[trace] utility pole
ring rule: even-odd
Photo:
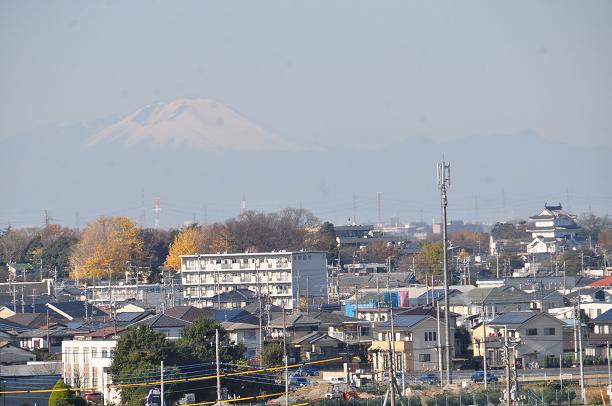
[[[608,370],[608,385],[612,385],[612,372],[610,356],[610,344],[609,339],[606,343],[606,354]]]
[[[389,284],[390,280],[390,256],[389,259],[389,266],[387,274],[387,292],[390,302],[389,312],[390,327],[390,331],[387,337],[388,341],[389,359],[389,386],[382,406],[386,406],[387,399],[390,399],[390,406],[396,406],[396,391],[400,396],[400,404],[403,405],[402,396],[396,381],[396,375],[394,365],[394,360],[396,352],[395,349],[395,334],[394,325],[393,302],[391,295]]]
[[[496,251],[496,278],[499,279],[499,254],[497,250]]]
[[[217,399],[217,403],[221,403],[221,384],[220,367],[219,344],[219,331],[217,328],[215,331],[215,347],[216,369],[216,383]]]
[[[49,310],[47,307],[46,312],[46,333],[48,354],[51,354],[50,334],[49,329]]]
[[[376,276],[376,284],[377,304],[377,310],[378,320],[376,321],[380,321],[381,313],[381,301],[380,297],[379,280],[378,273]]]
[[[262,361],[262,354],[264,346],[263,329],[263,312],[261,294],[261,286],[259,268],[256,272],[257,284],[257,293],[258,297],[259,315],[259,353],[260,361]]]
[[[359,317],[359,289],[356,284],[355,287],[355,318],[358,319]]]
[[[482,344],[483,350],[483,370],[485,378],[484,380],[484,384],[485,392],[487,389],[487,378],[486,380],[487,372],[487,361],[486,342],[487,338],[486,325],[486,308],[483,301],[482,307],[483,311],[482,319],[483,327],[483,340]]]
[[[309,278],[310,277],[306,276],[306,313],[309,314]]]
[[[436,300],[436,310],[437,328],[437,332],[438,366],[438,370],[439,374],[440,386],[442,386],[443,380],[443,371],[442,352],[441,337],[440,314],[440,307],[439,300]]]
[[[285,311],[284,300],[283,303],[282,315],[283,329],[283,353],[284,363],[285,393],[285,397],[284,402],[285,406],[288,406],[289,402],[288,398],[289,394],[288,368],[288,359],[286,339],[286,328]]]
[[[425,272],[425,285],[426,293],[426,305],[429,305],[430,303],[429,296],[429,292],[428,279],[427,272]],[[432,303],[433,305],[433,300]]]
[[[560,354],[559,363],[559,371],[560,389],[561,393],[563,393],[563,353]]]
[[[511,406],[511,400],[510,387],[511,383],[510,366],[510,358],[508,336],[508,329],[506,324],[504,331],[504,346],[503,351],[505,355],[506,367],[506,385],[505,406]],[[486,374],[484,377],[484,381],[488,380]]]
[[[448,204],[447,193],[447,189],[450,185],[450,164],[443,161],[438,164],[438,184],[441,194],[441,198],[443,242],[443,271],[444,293],[444,310],[445,344],[446,348],[445,355],[447,378],[447,383],[452,384],[452,373],[451,358],[452,346],[450,334],[449,309],[449,287],[448,260],[447,209]]]
[[[164,368],[163,361],[160,361],[160,406],[164,406],[165,405],[164,396]]]
[[[580,375],[581,397],[582,403],[586,405],[586,395],[584,374],[583,357],[582,337],[581,314],[581,304],[580,289],[578,295],[578,309],[577,313],[578,317],[578,335],[579,355],[579,359]]]

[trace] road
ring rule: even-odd
[[[558,380],[560,373],[559,368],[543,368],[541,369],[518,369],[518,376],[520,381]],[[584,372],[586,377],[604,379],[608,377],[608,370],[606,365],[598,366],[584,366]],[[454,381],[461,381],[470,380],[474,370],[461,370],[452,372]],[[562,368],[563,379],[568,379],[575,380],[579,379],[579,368]],[[406,381],[413,383],[419,379],[423,372],[406,373]],[[490,371],[501,380],[505,377],[505,370],[501,369],[497,369]],[[398,377],[401,381],[401,372]],[[427,371],[429,372],[438,373],[435,371]]]

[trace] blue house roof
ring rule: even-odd
[[[593,319],[594,322],[612,322],[612,309],[610,309]]]
[[[396,316],[394,315],[393,319],[395,328],[406,328],[411,327],[417,324],[429,316],[423,315],[402,315]],[[391,328],[391,321],[386,321],[378,324],[378,328]]]
[[[541,313],[538,311],[517,311],[513,312],[508,312],[500,315],[493,319],[489,324],[492,325],[511,325],[522,324]]]

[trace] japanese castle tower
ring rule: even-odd
[[[576,216],[568,213],[563,210],[562,206],[559,202],[557,205],[551,205],[545,204],[543,210],[537,215],[529,217],[530,227],[527,231],[532,234],[533,241],[527,245],[527,252],[532,254],[545,253],[554,253],[560,250],[562,246],[566,246],[571,249],[575,249],[576,245],[575,234],[579,228],[575,222]]]

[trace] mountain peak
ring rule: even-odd
[[[178,144],[205,150],[293,150],[298,148],[286,140],[267,131],[224,104],[212,99],[179,99],[164,103],[154,103],[141,108],[119,121],[102,130],[91,139],[91,144],[119,142],[129,145],[144,143],[150,143],[155,145]]]

